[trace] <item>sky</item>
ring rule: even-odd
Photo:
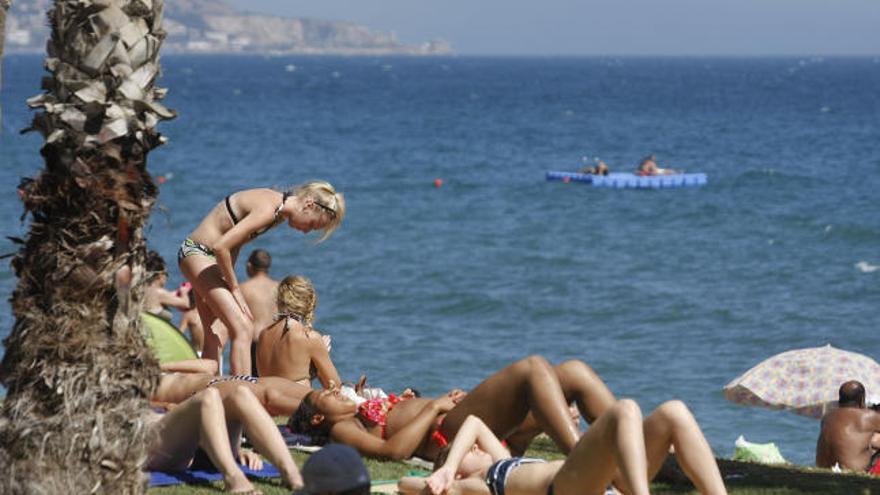
[[[413,44],[439,37],[451,42],[456,53],[467,55],[845,55],[880,55],[880,0],[488,0],[225,0],[239,10],[279,15],[350,21],[381,31],[393,31],[400,41]]]

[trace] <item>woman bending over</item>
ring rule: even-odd
[[[262,331],[257,347],[257,365],[260,375],[282,377],[310,387],[312,369],[314,369],[323,387],[328,388],[341,382],[336,369],[330,358],[326,343],[322,335],[312,328],[317,300],[314,286],[308,278],[301,276],[287,276],[279,285],[277,292],[277,304],[278,312],[275,323]]]
[[[192,284],[198,295],[197,306],[206,333],[203,357],[219,360],[227,335],[217,335],[212,329],[212,323],[219,318],[228,331],[231,342],[230,357],[232,374],[251,374],[250,346],[253,338],[253,316],[240,289],[233,265],[242,246],[277,225],[286,222],[290,227],[305,233],[315,230],[324,230],[318,242],[323,241],[340,225],[345,213],[344,197],[327,182],[312,182],[283,193],[269,189],[252,189],[233,193],[217,204],[182,244],[178,252],[178,260],[182,273]]]
[[[437,399],[414,398],[403,400],[396,398],[370,400],[358,405],[334,389],[309,392],[290,422],[292,430],[321,438],[326,438],[355,447],[363,455],[376,458],[404,459],[414,455],[431,459],[453,438],[467,417],[473,415],[480,417],[499,438],[506,439],[516,432],[531,413],[540,430],[546,431],[565,454],[573,449],[579,438],[579,433],[570,416],[568,404],[575,401],[583,417],[589,422],[604,413],[614,402],[614,397],[598,376],[581,361],[569,361],[554,369],[546,360],[538,356],[531,356],[515,363],[490,376],[466,395],[459,390]]]

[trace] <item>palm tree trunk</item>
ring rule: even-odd
[[[11,264],[19,280],[11,300],[15,321],[0,368],[0,379],[9,391],[0,411],[0,480],[4,493],[142,493],[146,477],[140,472],[145,456],[147,397],[159,378],[157,362],[145,341],[139,315],[143,297],[145,245],[143,226],[158,192],[146,168],[146,153],[163,142],[154,125],[175,115],[157,102],[165,93],[153,85],[159,71],[158,54],[164,33],[161,29],[163,0],[56,0],[48,14],[51,31],[42,94],[28,100],[30,107],[39,109],[31,127],[46,138],[41,151],[46,166],[35,179],[24,179],[18,190],[30,219],[29,233]]]

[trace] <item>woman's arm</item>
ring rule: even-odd
[[[427,478],[426,483],[432,493],[438,495],[450,491],[455,481],[456,473],[464,456],[476,445],[489,454],[494,461],[511,457],[509,453],[503,446],[500,441],[478,416],[469,415],[463,423],[451,444],[447,458],[443,465]]]
[[[191,359],[180,361],[160,364],[160,369],[163,371],[185,373],[205,373],[213,375],[217,374],[218,370],[218,362],[210,359]]]
[[[244,313],[253,321],[253,316],[240,289],[234,267],[234,260],[240,248],[251,239],[252,235],[272,222],[274,215],[274,211],[269,205],[261,206],[252,208],[240,221],[222,235],[211,247],[213,251],[223,278]]]
[[[311,362],[315,367],[318,373],[318,377],[321,383],[324,388],[329,388],[333,385],[341,385],[341,380],[336,369],[331,359],[328,350],[323,340],[319,334],[318,338],[309,338],[309,351]]]
[[[335,424],[331,431],[331,437],[336,441],[356,448],[362,455],[374,458],[393,460],[401,460],[411,457],[422,442],[435,421],[438,415],[451,409],[454,405],[448,397],[441,397],[426,404],[423,408],[410,423],[386,440],[374,436],[360,428],[352,420]]]
[[[163,288],[157,288],[156,293],[157,299],[160,304],[164,306],[169,306],[182,311],[189,309],[189,300],[187,294],[189,291],[187,290],[179,295],[174,291],[170,291]]]
[[[472,478],[457,480],[447,489],[446,495],[487,495],[491,493],[483,480]],[[426,478],[420,477],[402,477],[398,484],[398,491],[404,494],[409,495],[421,494],[422,495],[431,495],[431,492],[426,483]]]

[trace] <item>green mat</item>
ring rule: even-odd
[[[198,357],[189,342],[183,335],[174,325],[167,321],[154,315],[147,313],[141,313],[141,317],[145,327],[148,331],[148,342],[156,355],[160,363],[166,363],[192,359],[197,359]]]

